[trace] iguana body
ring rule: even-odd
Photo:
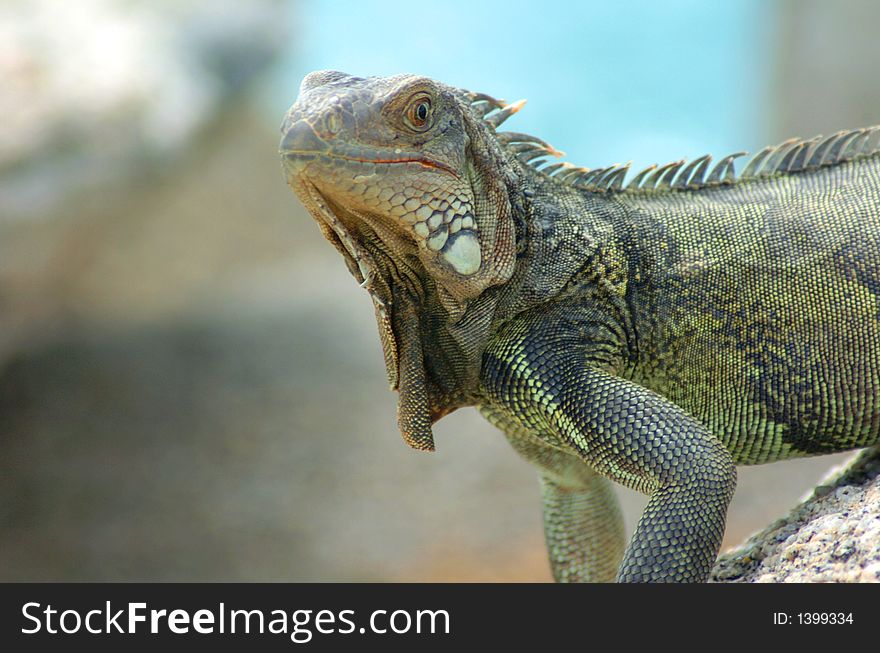
[[[415,76],[362,79],[335,72],[309,74],[284,122],[281,152],[290,184],[374,299],[391,385],[400,392],[399,423],[405,440],[415,448],[433,449],[430,423],[458,407],[475,404],[541,472],[545,528],[554,576],[559,580],[704,581],[720,546],[727,507],[735,486],[735,466],[852,449],[880,440],[880,158],[873,129],[842,133],[825,140],[791,141],[756,155],[737,179],[730,156],[711,169],[708,157],[648,170],[624,186],[625,167],[590,171],[565,164],[535,165],[558,153],[537,138],[494,129],[519,107]],[[622,523],[609,480],[621,483],[652,497],[625,552]]]

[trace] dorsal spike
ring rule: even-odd
[[[516,155],[529,151],[543,149],[540,145],[530,142],[515,142],[507,145],[509,151]]]
[[[557,173],[565,168],[567,164],[566,162],[555,162],[542,167],[541,171],[548,175],[554,176]]]
[[[870,128],[866,128],[859,131],[862,132],[853,140],[847,149],[845,156],[850,159],[855,158],[865,153],[867,144],[872,134],[872,130]]]
[[[611,173],[602,178],[602,185],[609,191],[615,192],[621,190],[623,186],[623,182],[631,166],[631,162],[628,163],[611,172]]]
[[[670,165],[666,166],[667,169],[664,174],[660,177],[656,185],[656,190],[665,190],[671,188],[671,184],[679,170],[685,163],[684,158]]]
[[[604,191],[604,184],[603,179],[610,173],[619,167],[619,163],[605,168],[597,169],[579,178],[579,182],[590,190],[595,191]]]
[[[647,189],[654,189],[661,178],[670,167],[674,166],[680,162],[673,161],[657,168],[649,175],[640,188]]]
[[[742,151],[730,155],[726,157],[727,161],[726,169],[724,177],[722,181],[725,183],[734,183],[737,179],[734,160],[750,154],[746,151]]]
[[[808,140],[793,138],[774,146],[768,146],[749,159],[741,174],[737,175],[734,160],[748,153],[740,152],[726,156],[712,167],[712,156],[705,155],[688,162],[684,160],[674,161],[661,166],[651,165],[639,171],[630,181],[626,181],[631,164],[590,169],[575,166],[567,162],[550,162],[547,157],[565,155],[541,139],[531,135],[517,132],[497,132],[496,137],[506,150],[525,164],[560,182],[595,192],[693,190],[709,185],[728,184],[781,174],[796,173],[874,155],[880,153],[880,125],[866,128],[839,132],[825,138],[818,136]],[[504,107],[485,118],[486,125],[495,128],[524,105],[524,100]],[[471,94],[475,104],[487,104],[491,98]]]
[[[657,168],[657,164],[653,164],[641,170],[627,185],[627,189],[635,190],[639,189],[640,185],[648,174],[650,174],[653,170]]]
[[[692,161],[682,168],[671,185],[674,188],[685,188],[689,185],[689,181],[696,167],[700,165],[704,160],[711,157],[707,154]]]
[[[524,154],[537,152],[539,156],[552,156],[558,158],[565,155],[564,153],[548,145],[546,147],[540,144],[531,142],[516,142],[507,145],[508,149],[521,160],[528,161],[528,158],[522,158]]]
[[[598,168],[590,170],[587,170],[576,178],[575,183],[586,188],[593,189],[597,180],[599,179],[610,170],[618,165],[617,163],[612,166],[603,168]]]
[[[828,145],[828,150],[822,160],[822,165],[832,165],[839,162],[840,158],[840,154],[849,143],[856,136],[850,131],[844,131]]]
[[[797,153],[794,157],[789,168],[789,171],[794,172],[799,172],[806,169],[807,162],[815,148],[821,140],[821,136],[817,136],[812,139],[803,142],[802,147],[799,148]]]
[[[472,102],[470,106],[481,118],[485,118],[486,115],[499,107],[486,101],[479,101],[475,102]]]
[[[852,157],[850,146],[859,139],[864,130],[852,130],[839,140],[833,144],[828,156],[833,157],[832,163],[837,163],[848,160]]]
[[[502,108],[508,105],[504,100],[495,98],[487,94],[468,91],[466,91],[465,96],[470,103],[473,104],[483,102],[487,103],[497,108]]]
[[[740,176],[741,179],[751,178],[759,175],[762,165],[778,146],[767,146],[750,159]]]
[[[745,156],[748,152],[738,152],[725,157],[718,162],[712,170],[706,182],[708,184],[727,182],[735,181],[735,170],[733,164],[733,160],[741,156]]]
[[[517,155],[529,151],[539,150],[544,152],[547,156],[562,157],[565,153],[555,148],[548,143],[539,138],[524,134],[513,132],[501,132],[497,134],[499,141],[506,145],[507,149]]]
[[[548,148],[551,146],[543,140],[535,136],[518,132],[506,131],[496,133],[496,138],[503,143],[507,144],[514,143],[535,143]]]
[[[777,166],[777,172],[791,172],[794,162],[803,151],[809,147],[810,143],[806,141],[800,141],[788,150]]]
[[[548,152],[544,149],[539,147],[534,147],[523,151],[516,155],[518,159],[524,163],[529,163],[537,159],[548,156]]]
[[[510,117],[522,109],[526,102],[526,100],[520,100],[508,105],[484,118],[484,122],[494,129],[495,129]]]
[[[702,159],[700,164],[691,176],[690,181],[690,187],[698,187],[704,185],[705,176],[713,159],[712,155],[705,155]]]
[[[532,168],[541,172],[545,172],[545,164],[549,163],[545,153],[529,162],[528,165],[532,167]]]
[[[590,169],[569,164],[566,169],[556,174],[556,178],[569,183],[577,183],[577,179],[581,176],[590,172]]]
[[[797,138],[792,138],[778,145],[770,155],[761,169],[760,176],[771,176],[777,173],[780,162],[785,158],[786,154],[801,141]]]
[[[807,164],[807,166],[811,168],[823,165],[827,152],[836,140],[846,133],[845,131],[840,131],[827,137],[817,145]]]
[[[877,152],[880,148],[880,139],[876,139],[873,144],[867,143],[865,146],[865,155],[871,155]],[[869,142],[875,135],[880,134],[880,126],[873,126],[868,128],[869,132]]]
[[[717,163],[712,170],[706,180],[706,184],[719,183],[724,172],[726,167],[723,160]]]

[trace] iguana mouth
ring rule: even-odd
[[[397,158],[378,158],[360,157],[336,153],[307,150],[282,150],[282,154],[286,160],[294,161],[309,158],[350,161],[359,163],[381,165],[406,164],[416,164],[425,168],[434,169],[447,173],[458,179],[460,178],[457,172],[446,164],[424,156],[408,155]]]
[[[400,149],[372,148],[363,146],[351,148],[340,142],[333,139],[326,140],[318,135],[313,126],[306,120],[301,119],[290,124],[285,130],[279,145],[279,151],[286,164],[300,164],[319,159],[327,161],[346,161],[364,164],[382,165],[405,164],[415,164],[425,168],[438,170],[449,174],[459,180],[459,175],[455,168],[419,152],[406,152]]]

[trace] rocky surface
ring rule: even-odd
[[[880,448],[875,447],[855,455],[849,462],[831,471],[802,503],[788,514],[753,536],[745,543],[721,556],[713,572],[712,580],[716,582],[880,582]]]

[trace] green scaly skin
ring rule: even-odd
[[[717,554],[735,481],[735,466],[852,449],[878,443],[880,428],[880,167],[874,130],[861,130],[822,140],[788,142],[760,153],[737,179],[729,157],[709,171],[707,159],[648,171],[624,187],[625,168],[591,172],[562,164],[538,170],[533,160],[559,154],[537,138],[494,129],[520,107],[411,75],[364,79],[327,71],[309,74],[284,122],[280,151],[291,186],[374,300],[391,386],[399,392],[398,422],[405,441],[418,449],[433,449],[431,423],[460,406],[474,405],[505,433],[516,450],[539,468],[544,494],[545,531],[554,575],[559,581],[705,581]],[[611,480],[651,496],[629,546],[624,548],[622,524]]]

